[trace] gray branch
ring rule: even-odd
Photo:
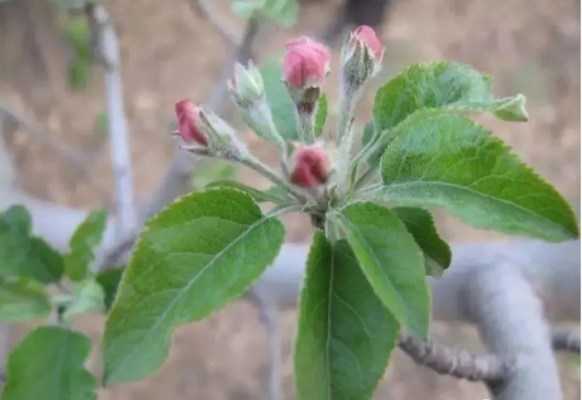
[[[483,381],[494,382],[501,381],[514,372],[518,366],[518,358],[509,356],[505,357],[491,354],[479,355],[474,354],[464,349],[459,349],[445,346],[437,343],[431,339],[424,341],[406,334],[400,333],[398,340],[399,348],[412,358],[418,364],[430,368],[440,374],[453,376],[457,378],[473,381]]]
[[[115,184],[117,219],[116,231],[119,238],[133,231],[136,225],[136,213],[135,208],[130,145],[128,128],[124,105],[118,39],[112,22],[102,3],[98,2],[90,2],[85,5],[85,10],[96,46],[95,51],[104,68],[105,88],[107,103],[109,130],[110,152]]]
[[[520,354],[520,366],[501,381],[488,383],[495,400],[559,400],[563,398],[556,363],[552,349],[548,326],[542,313],[542,304],[520,271],[501,261],[491,265],[483,265],[474,271],[472,279],[468,280],[462,291],[466,313],[477,326],[484,342],[491,351],[497,354]]]
[[[267,366],[267,400],[279,400],[282,398],[281,393],[281,363],[282,341],[277,306],[268,299],[256,294],[251,288],[247,294],[252,303],[258,311],[260,320],[265,329],[267,337],[267,347],[268,351]]]

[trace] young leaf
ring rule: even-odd
[[[323,93],[318,102],[317,111],[316,115],[314,131],[315,137],[318,137],[322,135],[327,118],[328,114],[328,103],[327,94]]]
[[[384,185],[376,194],[382,200],[401,205],[418,206],[442,206],[469,224],[479,228],[491,229],[510,234],[528,235],[550,241],[560,241],[578,237],[578,229],[575,216],[569,205],[552,187],[525,165],[498,139],[466,117],[430,110],[424,110],[416,113],[398,128],[397,138],[388,146],[383,156],[381,166]]]
[[[118,294],[107,320],[104,342],[105,380],[110,384],[139,379],[152,373],[161,365],[167,354],[174,325],[202,319],[242,294],[276,257],[284,240],[284,226],[275,216],[264,215],[250,196],[238,190],[222,188],[193,193],[172,204],[150,221],[141,236],[131,261],[123,275]]]
[[[211,188],[215,187],[222,188],[232,188],[237,189],[251,195],[256,202],[271,202],[275,204],[282,205],[290,204],[291,201],[287,195],[286,190],[282,189],[279,190],[279,187],[274,187],[264,191],[253,188],[237,181],[223,180],[221,181],[217,181],[207,185],[207,188]]]
[[[452,254],[450,248],[446,242],[440,238],[436,229],[432,215],[426,210],[420,208],[404,207],[396,207],[391,210],[402,220],[406,226],[408,230],[414,238],[424,254],[425,266],[427,275],[436,277],[440,277],[444,271],[451,264]]]
[[[40,327],[28,334],[24,340],[17,346],[9,357],[7,371],[7,381],[0,400],[30,400],[34,399],[51,400],[95,400],[97,385],[94,378],[84,367],[84,363],[90,352],[91,344],[90,340],[84,335],[57,327]]]
[[[422,254],[417,244],[400,219],[388,209],[373,203],[354,203],[330,215],[347,235],[347,239],[355,254],[363,271],[376,294],[396,319],[416,336],[425,337],[428,331],[429,315],[429,294],[425,278],[425,269]]]
[[[3,280],[0,284],[0,322],[9,323],[15,323],[29,321],[48,317],[51,311],[51,306],[49,298],[44,289],[43,285],[38,282],[24,278],[18,278],[15,280]]]
[[[372,288],[361,271],[355,256],[345,240],[330,244],[322,233],[315,234],[308,260],[305,282],[301,295],[298,328],[295,351],[295,373],[298,396],[301,400],[322,399],[364,400],[370,398],[384,372],[391,352],[395,345],[399,324],[389,313],[374,293]]]
[[[63,315],[64,321],[71,321],[74,317],[92,312],[103,311],[105,310],[105,292],[99,283],[91,279],[74,283],[74,299],[70,305],[66,309]]]
[[[13,206],[0,215],[0,276],[19,276],[33,278],[44,283],[53,283],[59,281],[63,273],[63,263],[62,256],[41,239],[31,235],[31,222],[29,212],[23,206]]]
[[[107,216],[106,212],[102,210],[98,210],[91,213],[77,229],[70,240],[70,251],[65,257],[65,272],[70,279],[74,281],[84,280],[87,276],[89,265],[94,261],[94,248],[101,242],[106,225],[106,220]]]
[[[119,284],[125,267],[120,267],[107,270],[102,272],[97,275],[96,280],[101,286],[105,294],[104,304],[107,311],[110,309],[116,296]]]
[[[298,140],[296,116],[293,111],[296,108],[289,94],[286,86],[282,81],[283,74],[282,69],[281,57],[273,57],[266,61],[261,70],[267,101],[271,109],[273,120],[281,137],[286,140]]]
[[[493,112],[501,119],[513,121],[527,121],[527,115],[524,108],[525,98],[521,95],[504,99],[495,99],[492,93],[492,78],[482,74],[465,65],[449,62],[413,64],[387,83],[377,93],[374,106],[374,116],[375,126],[378,131],[384,131],[396,126],[416,110],[427,108],[431,109],[440,108],[463,111],[486,112]]]

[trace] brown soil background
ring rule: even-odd
[[[578,211],[580,199],[580,36],[579,3],[568,1],[399,1],[388,12],[382,36],[387,46],[384,69],[377,86],[411,62],[449,60],[467,63],[495,77],[497,95],[526,94],[531,121],[526,124],[507,124],[488,117],[479,118],[567,197]],[[88,89],[72,93],[67,84],[65,70],[71,55],[58,30],[58,17],[40,2],[28,5],[16,4],[0,6],[0,91],[4,101],[47,128],[51,136],[90,157],[90,177],[85,177],[41,144],[36,143],[23,131],[15,130],[8,141],[25,188],[33,194],[67,205],[90,209],[111,204],[112,184],[106,137],[96,126],[96,118],[105,108],[100,70],[94,69]],[[140,196],[148,196],[162,176],[175,146],[167,134],[174,126],[173,103],[186,96],[203,102],[229,53],[229,48],[209,24],[195,16],[185,1],[110,1],[105,3],[113,17],[121,42],[126,109],[129,121],[136,190]],[[244,302],[236,302],[203,322],[178,328],[170,357],[154,377],[135,383],[100,390],[100,399],[111,400],[189,399],[240,400],[264,398],[265,334],[252,307]],[[483,386],[441,376],[418,367],[397,351],[375,398],[379,399],[487,399]],[[282,51],[284,39],[321,30],[331,21],[339,3],[330,0],[303,6],[298,23],[292,30],[275,29],[255,47],[260,60],[273,51]],[[447,239],[459,241],[491,240],[499,237],[490,233],[470,229],[437,210],[438,229]],[[294,311],[281,312],[284,332],[284,398],[294,398],[291,354],[296,315]],[[444,325],[435,323],[432,332],[442,341],[479,350],[480,346],[473,327]],[[579,398],[579,358],[560,356],[560,367],[567,399]],[[95,354],[88,367],[99,374],[98,347],[104,319],[97,316],[81,319],[77,328],[95,338]],[[288,218],[288,241],[306,242],[311,235],[301,219]],[[271,163],[277,160],[248,131],[246,136],[252,150]],[[370,92],[358,111],[360,125],[369,120],[373,96]],[[231,20],[233,29],[242,29],[242,23],[230,13],[223,0],[218,5]],[[256,176],[241,170],[239,175],[248,182],[261,185]],[[333,79],[326,85],[332,95],[336,93]]]

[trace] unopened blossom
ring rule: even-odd
[[[380,71],[382,64],[382,60],[385,48],[376,35],[373,29],[367,26],[360,26],[351,35],[351,39],[347,41],[342,50],[342,71],[344,90],[356,91]]]
[[[285,45],[288,51],[283,61],[283,73],[286,83],[290,86],[295,88],[318,87],[322,85],[326,77],[330,71],[330,50],[324,45],[306,37],[286,41]]]
[[[369,49],[371,53],[378,62],[382,60],[385,48],[383,44],[379,40],[376,35],[375,31],[371,27],[363,25],[359,27],[354,31],[353,36],[351,42],[352,47],[355,48],[355,41],[359,40],[366,45]]]
[[[327,154],[323,148],[317,145],[305,146],[300,145],[296,148],[292,158],[290,181],[296,185],[304,188],[315,187],[326,182],[329,172],[331,163]]]
[[[200,127],[200,107],[192,101],[188,99],[184,99],[175,104],[175,110],[178,121],[178,131],[181,138],[187,143],[196,143],[203,146],[206,146],[208,142],[206,137]]]
[[[245,67],[238,63],[235,64],[233,77],[228,83],[230,92],[232,95],[236,103],[242,108],[248,108],[264,100],[264,86],[262,77],[260,72],[250,60],[247,67]]]

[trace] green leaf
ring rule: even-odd
[[[240,182],[227,180],[217,181],[207,185],[207,188],[232,188],[237,189],[246,193],[253,197],[256,202],[271,202],[278,205],[288,205],[291,201],[287,195],[287,193],[284,189],[277,187],[273,187],[265,191],[259,190],[248,186]]]
[[[373,152],[368,157],[357,158],[353,161],[353,165],[351,170],[350,187],[354,187],[364,162],[369,166],[377,167],[384,149],[381,146],[379,149]],[[362,153],[367,149],[367,146],[372,146],[375,139],[376,132],[373,123],[369,123],[364,126],[361,143],[362,149]],[[366,173],[373,173],[379,176],[379,173],[377,173],[370,168],[367,168]]]
[[[265,4],[261,10],[261,15],[266,19],[271,19],[286,27],[291,27],[295,24],[299,9],[299,3],[295,0],[266,0]]]
[[[28,211],[22,206],[12,206],[4,212],[0,214],[0,276],[4,277],[21,273],[26,266],[30,248],[29,239],[31,228],[31,220]]]
[[[275,216],[264,215],[250,196],[238,190],[222,188],[193,193],[172,204],[150,221],[142,234],[121,282],[117,298],[108,316],[104,341],[105,379],[109,384],[139,379],[152,373],[159,367],[167,355],[174,325],[203,319],[243,293],[275,259],[284,240],[284,226]]]
[[[34,270],[31,275],[43,283],[55,283],[60,280],[64,272],[64,263],[63,256],[42,239],[38,237],[30,237],[31,257],[30,263]]]
[[[391,209],[404,223],[409,231],[424,254],[425,265],[427,274],[436,277],[440,277],[444,271],[450,266],[452,255],[451,250],[447,243],[438,235],[432,215],[426,210],[418,208],[406,207],[399,207]]]
[[[286,27],[290,27],[295,24],[297,15],[299,10],[299,3],[295,0],[255,0],[251,1],[245,0],[234,0],[232,4],[233,10],[243,18],[248,20],[252,17],[267,20],[272,20]]]
[[[108,112],[102,111],[96,115],[95,122],[95,129],[100,138],[105,138],[108,136],[109,130],[109,122],[110,124]]]
[[[3,280],[0,284],[0,322],[9,323],[15,323],[28,321],[45,318],[51,313],[51,306],[49,298],[44,289],[43,285],[38,282],[24,278],[18,278],[15,280]]]
[[[107,312],[111,307],[116,296],[119,284],[121,280],[123,272],[126,267],[118,267],[99,273],[96,278],[97,282],[101,285],[105,294],[105,298],[104,302]]]
[[[68,83],[71,89],[78,90],[87,88],[92,67],[91,63],[87,60],[80,58],[75,58],[70,64],[68,70]]]
[[[84,368],[84,364],[90,352],[91,344],[90,340],[84,335],[57,327],[40,327],[28,334],[25,338],[13,351],[8,360],[7,381],[0,400],[95,400],[97,387],[94,377]]]
[[[101,242],[106,225],[107,213],[103,210],[99,210],[91,213],[77,229],[70,240],[70,251],[65,257],[65,271],[68,277],[74,281],[80,281],[87,277],[89,265],[94,261],[94,248]]]
[[[367,164],[372,167],[377,167],[380,161],[382,155],[384,151],[384,147],[379,146],[367,157]],[[373,123],[370,123],[365,126],[364,132],[362,138],[362,142],[363,146],[369,143],[376,138],[376,131],[374,127]]]
[[[578,229],[575,216],[571,208],[556,190],[526,166],[498,139],[466,117],[426,109],[416,113],[398,128],[397,138],[387,147],[381,165],[384,186],[375,193],[377,198],[400,205],[415,206],[442,206],[469,224],[479,228],[491,229],[510,234],[523,234],[551,241],[560,241],[577,237]]]
[[[299,307],[299,318],[295,352],[295,373],[298,396],[301,400],[322,399],[364,400],[370,398],[384,372],[391,352],[395,345],[399,324],[383,306],[363,274],[353,253],[345,239],[331,245],[322,233],[317,232],[308,259],[306,276]]]
[[[29,212],[24,206],[18,205],[12,206],[2,213],[0,213],[0,234],[23,236],[28,237],[31,232],[31,218]]]
[[[400,219],[388,209],[373,203],[354,203],[330,215],[333,220],[337,222],[345,233],[363,271],[378,297],[399,322],[410,330],[412,334],[422,337],[427,335],[429,319],[429,294],[425,278],[425,268],[422,254],[414,239]]]
[[[250,19],[255,11],[260,7],[262,7],[265,0],[257,0],[253,1],[243,0],[232,0],[232,8],[234,12],[244,19]]]
[[[104,290],[100,284],[94,280],[88,279],[74,284],[73,302],[69,305],[68,305],[63,315],[64,321],[70,321],[77,316],[94,312],[101,312],[105,310],[105,294]]]
[[[318,103],[314,129],[315,137],[318,137],[322,135],[326,121],[328,113],[328,99],[327,94],[324,93],[318,101]]]
[[[193,182],[193,188],[196,190],[202,190],[210,184],[217,181],[226,180],[234,180],[236,177],[236,168],[231,164],[226,164],[220,160],[210,159],[197,160],[195,167],[195,176]]]
[[[466,65],[448,62],[413,64],[387,83],[377,93],[374,106],[374,118],[376,129],[381,132],[394,127],[415,111],[424,108],[444,108],[452,110],[480,112],[494,112],[499,118],[514,121],[527,121],[527,115],[524,108],[525,98],[521,95],[504,99],[494,99],[492,92],[492,81],[491,77],[479,73]]]
[[[91,61],[92,55],[89,26],[86,19],[82,17],[76,18],[69,18],[66,22],[63,28],[63,32],[66,40],[74,51],[76,57]]]
[[[298,140],[296,116],[295,115],[295,105],[289,94],[286,86],[282,79],[283,75],[281,57],[272,57],[266,61],[261,70],[267,101],[271,109],[273,120],[281,137],[285,140]]]
[[[50,247],[46,242],[39,238],[31,236],[31,222],[29,212],[22,206],[13,206],[0,215],[0,276],[19,276],[33,278],[45,283],[58,282],[63,272],[63,261],[61,255]]]

